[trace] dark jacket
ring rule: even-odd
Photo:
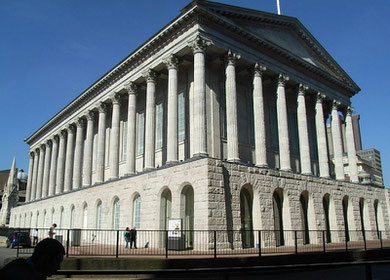
[[[30,259],[26,259],[20,258],[14,260],[3,267],[0,271],[0,279],[3,280],[45,280],[48,278],[43,274],[35,269],[34,265],[31,261]]]

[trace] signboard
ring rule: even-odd
[[[182,219],[169,219],[168,222],[168,237],[179,238],[181,237],[182,223]]]

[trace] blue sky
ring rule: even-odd
[[[28,147],[23,141],[83,91],[146,40],[180,13],[181,9],[190,1],[180,0],[151,1],[99,0],[0,0],[0,120],[1,124],[0,143],[0,170],[9,168],[15,155],[18,168],[28,169]],[[281,0],[282,14],[297,17],[362,89],[360,93],[352,99],[352,104],[361,116],[361,127],[363,148],[377,148],[381,153],[385,184],[390,180],[390,142],[389,119],[390,92],[389,88],[390,44],[390,2],[386,0],[371,2],[364,0]],[[220,2],[276,13],[276,0],[226,1]]]

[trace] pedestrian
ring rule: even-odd
[[[137,249],[136,242],[137,234],[136,227],[133,227],[130,232],[130,248],[132,248],[133,247],[133,243],[134,244],[134,248]]]
[[[123,232],[124,238],[126,243],[125,248],[128,249],[128,245],[130,241],[131,234],[129,228],[130,227],[126,227],[125,231]]]
[[[49,230],[48,234],[49,236],[49,238],[53,238],[55,234],[54,230],[57,226],[57,224],[53,223]]]
[[[53,275],[60,267],[60,265],[63,260],[65,253],[64,248],[60,242],[54,239],[46,238],[41,241],[37,244],[31,257],[27,258],[19,258],[14,260],[3,267],[0,271],[0,279],[5,280],[46,280],[48,276]]]
[[[35,246],[38,242],[38,229],[35,229],[35,232],[34,230],[32,234],[33,240],[33,246]]]

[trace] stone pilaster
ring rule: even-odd
[[[346,123],[346,136],[347,146],[348,158],[350,177],[351,182],[355,183],[359,183],[357,164],[356,151],[354,137],[352,122],[352,117],[351,117],[353,109],[353,108],[349,107],[347,108]]]
[[[325,121],[323,109],[323,101],[325,96],[320,93],[318,93],[315,107],[316,113],[315,117],[316,125],[317,147],[318,151],[319,169],[320,177],[326,178],[330,178],[329,167],[329,163],[328,150]]]
[[[116,92],[111,98],[113,107],[112,112],[111,134],[110,139],[110,151],[109,155],[110,173],[110,179],[115,179],[119,177],[119,153],[120,119],[120,95]]]
[[[41,197],[43,198],[48,196],[49,174],[50,176],[50,166],[51,152],[52,154],[51,147],[52,145],[51,140],[48,140],[45,145],[45,151],[44,166],[43,181],[42,188],[42,192]]]
[[[84,153],[83,168],[83,186],[90,186],[92,181],[92,172],[93,152],[93,148],[94,128],[95,114],[92,110],[87,113],[87,126],[86,137]]]
[[[75,128],[73,124],[69,125],[67,129],[68,135],[67,139],[66,154],[65,169],[64,188],[64,192],[68,192],[68,191],[72,190],[73,167],[74,163],[74,146],[75,138],[74,140]]]
[[[254,68],[253,89],[253,105],[254,119],[255,141],[255,148],[256,160],[255,162],[256,166],[264,167],[268,166],[267,160],[266,139],[265,124],[264,103],[264,99],[262,81],[262,75],[265,70],[266,72],[266,66],[256,63]]]
[[[194,128],[193,131],[194,133],[192,141],[193,141],[193,156],[200,155],[207,155],[207,146],[206,123],[206,94],[205,71],[205,51],[210,42],[205,40],[202,37],[198,36],[195,40],[189,43],[189,46],[192,48],[194,56],[194,84],[193,117],[192,115]]]
[[[85,120],[81,118],[76,121],[76,133],[75,152],[74,156],[73,177],[73,189],[77,189],[81,187],[82,185],[82,162],[84,146],[84,138]]]
[[[331,115],[332,115],[331,127],[333,142],[334,162],[336,179],[339,180],[345,180],[343,164],[343,149],[341,131],[339,114],[338,113],[338,109],[340,105],[340,103],[336,101],[333,101],[332,111]]]
[[[57,135],[55,135],[52,140],[52,144],[51,163],[50,168],[49,185],[48,196],[51,196],[55,194],[56,177],[57,167],[58,146],[58,144],[59,140]]]
[[[127,143],[126,174],[135,174],[135,159],[136,153],[135,155],[136,137],[136,98],[137,88],[136,84],[130,82],[124,86],[128,93],[128,118],[127,123],[128,127],[127,132]]]
[[[31,197],[31,193],[32,183],[33,175],[34,157],[34,152],[29,152],[29,162],[28,177],[26,191],[26,202],[30,201],[31,200],[30,195]]]
[[[30,201],[32,201],[36,199],[36,195],[38,171],[39,155],[39,149],[36,149],[34,152],[34,159],[33,172],[32,185],[30,197]]]
[[[63,192],[64,186],[65,157],[66,147],[66,138],[67,134],[65,130],[64,130],[60,132],[59,139],[59,148],[58,159],[57,170],[56,183],[55,194],[60,194]]]
[[[106,124],[106,120],[107,106],[105,103],[101,103],[98,109],[99,110],[98,131],[98,145],[97,150],[96,171],[96,181],[98,182],[102,182],[104,181],[105,159],[105,142]]]
[[[312,173],[311,167],[310,150],[307,122],[307,117],[305,97],[306,92],[308,88],[305,84],[300,84],[298,89],[297,108],[298,135],[299,139],[300,162],[301,168],[301,174],[311,175]]]
[[[42,195],[43,179],[44,163],[45,153],[45,149],[44,145],[40,145],[39,150],[39,154],[38,171],[37,178],[36,193],[35,197],[36,199],[40,199]]]
[[[146,91],[146,111],[145,115],[146,117],[145,124],[146,122],[145,131],[145,156],[144,154],[145,169],[149,169],[154,168],[155,158],[155,105],[156,83],[156,74],[154,70],[149,69],[144,75],[146,79],[147,88]]]
[[[280,170],[291,171],[290,147],[289,140],[289,135],[288,120],[286,99],[285,90],[285,85],[289,78],[288,76],[283,74],[279,74],[278,78],[277,89],[277,112],[278,128],[279,150],[280,166]]]
[[[171,55],[170,57],[165,60],[168,70],[168,109],[167,132],[167,162],[174,162],[178,160],[178,88],[178,60],[175,55]]]

